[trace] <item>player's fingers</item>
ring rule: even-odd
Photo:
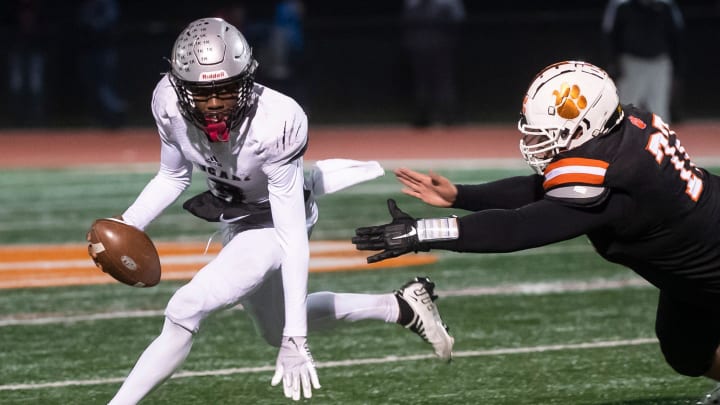
[[[405,220],[406,219],[412,219],[408,214],[400,209],[397,205],[396,201],[393,199],[388,199],[388,209],[392,218],[393,218],[393,222],[387,225],[394,224],[397,220],[401,219]],[[382,232],[384,233],[386,227],[382,227]]]
[[[278,366],[271,380],[271,386],[276,386],[281,380],[282,382],[283,373],[284,371],[282,366]]]
[[[413,182],[407,180],[402,178],[398,178],[398,181],[404,186],[408,189],[410,189],[415,190],[419,188],[419,186],[417,183]]]
[[[380,250],[384,249],[385,245],[384,234],[377,234],[373,235],[368,235],[358,236],[351,238],[351,242],[356,245],[357,249],[374,250]]]
[[[355,246],[357,250],[373,250],[370,245],[367,241],[363,241],[357,240],[353,238],[352,242]]]
[[[300,400],[301,393],[300,392],[300,378],[299,373],[296,371],[292,373],[292,383],[291,387],[292,393],[292,399],[296,401]]]
[[[367,263],[370,264],[378,262],[382,260],[382,259],[379,258],[379,254],[375,254],[377,255],[370,256],[366,258]]]
[[[397,257],[402,255],[408,252],[406,252],[399,250],[388,250],[389,251],[386,251],[384,257],[383,255],[383,259],[388,259]]]
[[[435,186],[439,185],[444,182],[445,178],[442,176],[432,171],[429,171],[429,177],[431,181],[431,185],[435,185]]]
[[[421,194],[420,191],[406,187],[401,189],[401,192],[407,195],[417,198],[421,198]]]
[[[310,383],[310,377],[307,372],[303,372],[300,374],[301,384],[304,398],[310,398],[312,397],[312,393]]]
[[[369,227],[364,227],[356,228],[355,232],[357,236],[370,235],[381,233],[382,233],[382,227],[380,226],[371,226]]]
[[[286,374],[283,378],[283,388],[284,394],[286,398],[292,398],[293,393],[292,392],[292,385],[291,376],[290,374]]]
[[[401,177],[417,183],[421,182],[428,176],[426,175],[408,168],[399,168],[394,171],[396,177]]]
[[[390,197],[387,201],[387,206],[390,214],[394,219],[398,209],[397,204],[395,200],[391,198]]]
[[[388,252],[382,252],[375,255],[368,257],[367,260],[368,263],[374,263],[382,261],[391,257],[386,253]]]
[[[387,250],[382,252],[375,255],[373,255],[367,258],[367,263],[371,264],[377,262],[391,258],[396,257],[400,255],[400,253],[394,250]]]
[[[373,242],[378,241],[381,235],[362,235],[360,236],[356,236],[351,238],[352,243],[357,244],[367,244]]]
[[[371,251],[380,250],[384,249],[385,245],[384,243],[372,242],[363,242],[361,243],[354,243],[356,248],[356,250],[362,250]]]
[[[416,187],[421,183],[420,179],[410,176],[404,173],[397,173],[396,171],[396,179],[401,183],[407,186],[412,187]]]
[[[293,378],[293,373],[287,373],[284,377],[283,381],[284,393],[287,398],[294,398],[294,392],[293,385],[294,387]]]
[[[309,371],[310,371],[310,375],[313,388],[317,389],[321,388],[318,375],[316,370],[315,367],[311,367]]]
[[[375,249],[373,248],[381,249],[385,247],[384,235],[380,234],[376,235],[368,235],[359,237],[355,237],[350,240],[357,245],[369,249]]]

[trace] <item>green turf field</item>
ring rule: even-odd
[[[419,267],[317,274],[310,275],[310,291],[388,292],[415,275],[429,275],[438,284],[439,306],[456,339],[455,360],[449,366],[433,360],[429,347],[420,338],[397,326],[365,321],[309,337],[323,387],[308,402],[324,404],[691,404],[713,385],[709,381],[678,376],[665,363],[653,338],[656,291],[639,283],[633,273],[600,260],[583,238],[548,247],[506,255],[477,255],[440,252],[438,263]],[[137,289],[118,284],[96,286],[0,290],[0,404],[105,404],[113,395],[143,349],[160,331],[165,303],[181,283],[165,281],[155,288]],[[55,243],[83,243],[86,229],[93,219],[121,213],[153,174],[149,169],[126,170],[88,168],[46,171],[9,170],[0,177],[0,244]],[[280,388],[269,387],[276,351],[261,340],[242,311],[232,309],[209,318],[198,336],[188,359],[178,374],[149,396],[145,404],[285,404]],[[399,194],[399,186],[390,175],[320,199],[321,220],[313,235],[313,240],[347,240],[356,226],[387,222],[385,198],[395,196],[401,208],[418,217],[451,212],[433,209]],[[207,240],[215,228],[182,212],[178,203],[147,229],[155,240]],[[513,174],[527,174],[528,170],[453,170],[437,170],[457,182],[479,182]],[[200,191],[204,185],[198,179],[190,191]]]

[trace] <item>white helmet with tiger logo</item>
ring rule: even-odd
[[[614,82],[604,70],[587,62],[577,61],[565,61],[548,66],[538,73],[532,82],[523,101],[521,116],[517,126],[523,136],[520,142],[520,149],[525,160],[537,173],[541,174],[550,161],[560,152],[578,147],[591,139],[608,133],[623,119],[623,113]]]

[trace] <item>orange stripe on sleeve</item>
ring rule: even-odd
[[[549,180],[545,181],[543,184],[544,189],[548,190],[549,189],[562,184],[578,184],[576,183],[595,185],[601,185],[604,181],[604,175],[600,175],[580,173],[568,173],[566,174],[559,175]]]
[[[569,166],[588,166],[601,168],[606,169],[609,167],[609,163],[601,160],[584,158],[565,158],[549,164],[545,170],[546,173],[560,167]]]
[[[544,172],[545,176],[543,187],[547,190],[560,185],[567,184],[575,184],[600,185],[604,182],[606,170],[609,166],[609,163],[601,160],[584,158],[565,158],[552,163],[548,166]]]

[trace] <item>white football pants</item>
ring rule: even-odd
[[[284,305],[280,261],[281,250],[273,228],[244,231],[234,236],[211,262],[201,269],[190,282],[181,288],[172,296],[165,311],[166,319],[161,333],[145,350],[110,404],[135,404],[174,373],[190,352],[193,336],[199,329],[203,319],[214,312],[241,303],[254,321],[262,337],[272,346],[279,346],[284,325]],[[396,322],[399,312],[397,301],[393,294],[340,294],[328,292],[308,294],[308,327],[311,331],[330,326],[340,321],[354,321],[366,319],[375,319],[390,323]]]

